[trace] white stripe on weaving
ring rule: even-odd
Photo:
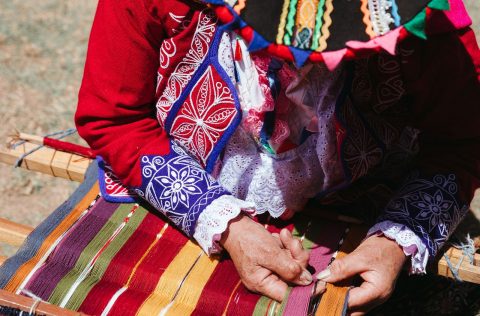
[[[128,289],[126,288],[128,287],[124,286],[115,293],[109,301],[107,305],[103,311],[102,310],[101,316],[107,316],[110,311],[116,302],[119,297]]]
[[[58,306],[64,308],[71,298],[78,287],[86,278],[92,270],[95,263],[99,256],[102,251],[107,250],[102,246],[93,257],[79,276],[72,285],[62,301]],[[124,220],[117,228],[112,235],[106,242],[112,241],[115,239],[127,224],[127,221]],[[128,214],[127,218],[129,218],[133,215],[134,211],[132,211]]]

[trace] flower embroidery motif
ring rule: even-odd
[[[437,251],[449,237],[448,235],[458,224],[463,215],[468,209],[467,204],[460,201],[457,196],[458,188],[455,175],[451,174],[449,175],[436,175],[430,179],[419,178],[418,176],[411,178],[404,187],[399,190],[396,196],[387,206],[384,214],[378,219],[379,221],[388,220],[398,223],[404,224],[414,231],[428,245],[430,256],[435,256]]]
[[[172,141],[170,153],[166,156],[142,156],[141,161],[143,182],[141,187],[134,190],[138,195],[146,200],[155,208],[163,213],[182,230],[190,236],[193,234],[196,222],[200,214],[212,201],[228,192],[205,171],[200,166],[196,161],[185,152],[185,150]]]
[[[189,207],[189,199],[191,195],[196,195],[202,192],[200,188],[196,185],[201,179],[193,175],[190,167],[186,167],[180,170],[176,170],[168,165],[167,170],[168,170],[167,175],[156,178],[154,179],[164,187],[160,197],[162,199],[169,199],[171,203],[170,207],[177,208],[179,203],[182,203],[185,207]]]
[[[233,121],[237,112],[230,88],[221,80],[213,67],[209,67],[193,88],[187,99],[180,109],[174,120],[169,134],[180,143],[204,166],[218,141]]]
[[[199,12],[198,20],[194,35],[192,37],[191,46],[187,53],[177,65],[175,69],[168,78],[166,85],[161,94],[157,102],[157,119],[162,127],[172,106],[176,102],[196,71],[200,66],[209,52],[210,44],[214,36],[216,29],[216,19],[212,12],[207,9]],[[165,68],[170,64],[170,57],[174,56],[176,52],[176,48],[175,43],[168,43],[168,47],[163,44],[160,53],[161,66]]]
[[[437,190],[432,196],[426,192],[420,192],[419,196],[422,200],[418,202],[413,202],[412,204],[417,207],[420,211],[416,217],[416,219],[424,220],[429,219],[429,231],[432,231],[434,227],[438,225],[443,222],[450,222],[450,215],[448,211],[453,204],[453,202],[445,199],[441,191]]]

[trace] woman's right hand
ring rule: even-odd
[[[289,231],[285,229],[280,232],[279,236],[272,236],[262,225],[255,222],[247,216],[242,215],[230,223],[228,230],[224,233],[220,242],[232,259],[243,283],[250,290],[262,294],[278,301],[282,301],[288,288],[287,282],[299,285],[309,285],[312,281],[312,275],[306,269],[309,258],[309,252],[304,250],[299,240],[293,237]]]

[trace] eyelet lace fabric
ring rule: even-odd
[[[205,252],[209,254],[214,254],[220,252],[221,248],[218,242],[220,241],[221,235],[227,228],[230,221],[238,216],[243,211],[247,213],[254,213],[254,204],[249,202],[243,201],[230,195],[223,195],[211,203],[200,215],[198,219],[194,235],[195,239]]]
[[[410,229],[406,225],[395,223],[391,221],[383,221],[374,225],[368,232],[367,236],[378,235],[383,235],[388,238],[395,241],[399,245],[402,247],[405,254],[406,255],[411,257],[411,267],[410,272],[413,274],[421,274],[426,273],[426,267],[429,256],[429,252],[427,247],[417,235]]]

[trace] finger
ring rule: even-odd
[[[342,258],[337,259],[325,270],[321,272],[317,275],[317,278],[324,281],[328,283],[333,283],[341,281],[349,278],[366,271],[369,268],[365,266],[364,260],[363,260],[354,254],[356,253],[352,253]]]
[[[262,265],[265,268],[277,274],[282,280],[292,282],[299,285],[307,285],[311,283],[313,279],[312,275],[297,262],[285,251],[280,250],[274,255],[269,257]]]
[[[322,294],[326,291],[326,282],[322,281],[318,281],[315,288],[315,292],[313,294],[314,296]]]
[[[378,291],[380,290],[371,283],[363,282],[361,286],[352,288],[349,292],[348,304],[348,308],[353,311],[363,313],[367,312],[374,307],[380,304],[384,301],[383,296],[387,297]]]
[[[352,316],[362,316],[366,314],[366,312],[353,312],[348,315]]]
[[[289,250],[293,258],[301,264],[304,269],[308,266],[309,256],[310,256],[308,251],[304,249],[300,240],[292,236],[291,232],[286,229],[282,229],[280,233],[280,239],[284,247]]]
[[[284,248],[284,246],[281,241],[280,239],[280,235],[277,233],[272,233],[272,235],[280,248]]]
[[[273,299],[279,302],[283,300],[287,292],[288,286],[285,282],[279,279],[276,275],[271,274],[264,278],[257,287],[256,290],[260,293]]]

